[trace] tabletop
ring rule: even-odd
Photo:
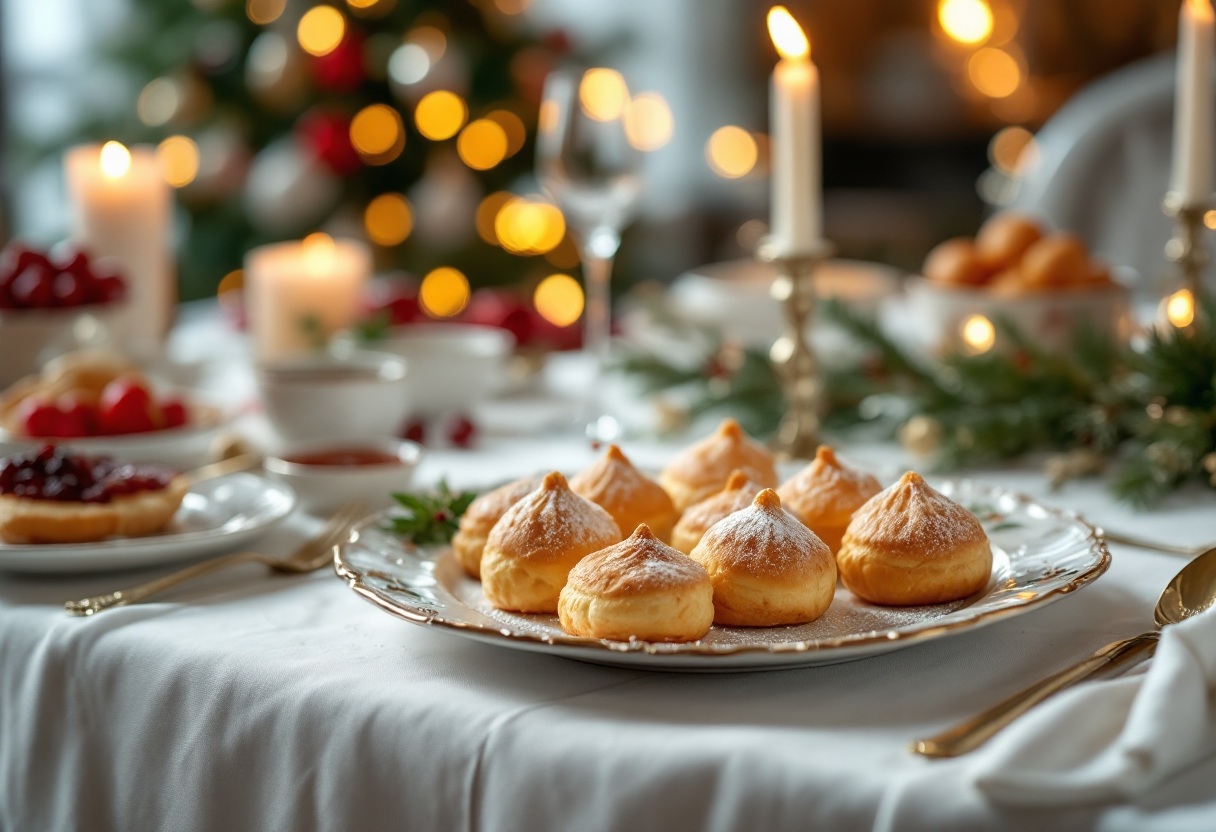
[[[254,565],[219,573],[147,603],[80,620],[62,612],[62,601],[107,591],[167,572],[169,568],[73,577],[0,577],[0,829],[574,830],[1019,829],[1179,830],[1216,828],[1216,758],[1201,763],[1136,803],[1048,813],[996,809],[967,781],[958,761],[929,761],[908,753],[909,740],[931,734],[1112,641],[1149,628],[1155,599],[1182,559],[1112,544],[1113,566],[1100,580],[1057,603],[986,627],[864,660],[804,670],[712,675],[661,673],[605,667],[480,644],[392,618],[355,595],[328,569],[305,576],[273,575]],[[1216,537],[1216,516],[1209,496],[1183,491],[1156,511],[1137,515],[1109,500],[1100,481],[1078,482],[1052,494],[1033,466],[973,471],[971,475],[1082,511],[1090,521],[1151,538],[1198,545]],[[542,467],[577,471],[593,452],[575,439],[485,436],[475,450],[432,450],[418,470],[417,482],[477,487]],[[898,448],[857,444],[844,453],[890,482],[908,462]],[[263,551],[284,551],[317,529],[319,519],[298,514],[259,543]],[[637,441],[626,448],[641,466],[660,466],[674,446]]]

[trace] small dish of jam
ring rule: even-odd
[[[264,460],[265,469],[274,478],[292,487],[297,492],[303,509],[317,513],[332,512],[349,500],[358,499],[370,510],[392,505],[391,493],[406,490],[422,452],[421,446],[408,440],[386,439],[320,439],[290,444]]]

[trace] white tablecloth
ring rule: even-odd
[[[1099,582],[1046,608],[978,630],[862,661],[816,669],[728,675],[680,675],[614,669],[479,644],[394,619],[355,596],[329,570],[306,576],[271,575],[253,566],[223,572],[149,603],[85,619],[67,617],[61,601],[112,590],[167,570],[56,579],[0,576],[0,830],[522,830],[867,830],[880,818],[892,829],[1210,830],[1216,827],[1216,759],[1207,761],[1136,804],[1051,814],[995,810],[961,777],[957,762],[923,760],[906,751],[908,740],[930,734],[1111,641],[1149,628],[1155,598],[1182,560],[1115,545],[1113,567]],[[592,457],[577,442],[488,439],[477,452],[434,451],[419,470],[419,480],[475,486],[541,467],[577,469]],[[1216,514],[1210,492],[1182,494],[1156,512],[1137,517],[1108,500],[1097,483],[1084,483],[1045,499],[1079,508],[1095,521],[1151,537],[1195,544],[1216,538]],[[265,550],[284,550],[316,528],[317,520],[300,515],[262,541]],[[981,473],[1006,486],[1043,494],[1042,477],[1027,468]],[[889,479],[902,466],[897,451],[871,447],[851,451]],[[629,446],[639,464],[660,465],[669,448]]]

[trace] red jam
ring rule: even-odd
[[[125,463],[107,458],[86,457],[48,444],[39,450],[31,450],[0,459],[0,494],[62,502],[108,503],[115,497],[143,491],[160,490],[167,486],[177,472],[164,466]]]
[[[283,456],[284,461],[299,465],[344,467],[373,466],[401,464],[399,456],[382,450],[366,448],[344,448]]]

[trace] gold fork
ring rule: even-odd
[[[334,546],[344,541],[365,510],[361,503],[353,501],[346,504],[330,517],[320,532],[289,555],[276,557],[254,552],[239,552],[195,564],[168,575],[131,588],[93,597],[65,602],[64,607],[70,614],[88,616],[109,609],[139,602],[153,595],[187,582],[193,579],[240,563],[253,562],[262,563],[277,571],[291,573],[305,573],[317,570],[332,562]]]

